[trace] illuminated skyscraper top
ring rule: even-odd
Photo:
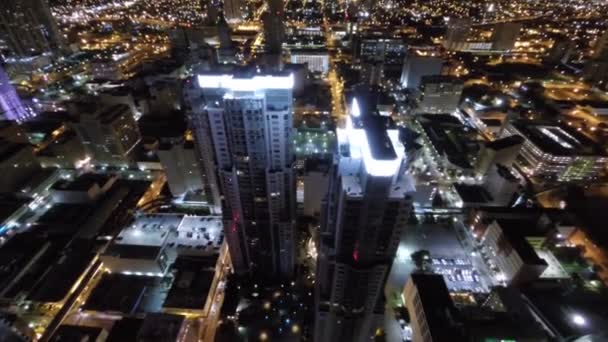
[[[15,121],[19,123],[23,122],[35,117],[35,112],[29,108],[25,107],[22,103],[12,84],[11,86],[10,80],[4,69],[0,67],[0,119]]]

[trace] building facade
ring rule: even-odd
[[[410,194],[412,190],[411,182],[404,175],[404,148],[399,139],[397,129],[390,128],[390,118],[373,113],[365,107],[360,107],[355,97],[345,129],[337,129],[338,151],[330,178],[329,190],[322,216],[316,290],[315,341],[368,341],[382,322],[385,308],[384,286],[397,250],[400,236],[405,227],[412,201]]]
[[[22,57],[34,55],[47,52],[57,52],[65,49],[65,43],[50,10],[48,1],[44,0],[8,0],[0,2],[0,34],[7,44],[12,55]]]
[[[421,55],[414,53],[409,53],[404,59],[401,77],[401,87],[415,89],[419,87],[423,76],[439,75],[441,73],[443,65],[443,61],[441,58],[427,55]]]
[[[291,49],[291,63],[300,64],[306,63],[309,71],[324,74],[328,73],[329,69],[329,52],[325,49]]]
[[[502,136],[519,135],[525,139],[515,163],[529,176],[542,177],[548,179],[560,181],[573,181],[595,179],[603,174],[605,165],[608,161],[608,157],[599,145],[579,132],[566,126],[552,124],[548,123],[524,121],[515,121],[506,126]]]
[[[464,85],[462,81],[450,76],[422,76],[420,88],[421,94],[418,108],[418,112],[432,114],[448,114],[453,112],[457,109],[460,102],[462,92]]]
[[[177,141],[173,143],[167,143],[161,144],[157,154],[166,174],[170,190],[173,196],[179,196],[189,192],[201,191],[205,190],[203,182],[203,178],[200,172],[201,168],[199,162],[198,154],[192,141]]]
[[[291,142],[293,138],[293,75],[263,75],[246,72],[229,75],[202,75],[198,76],[199,95],[190,97],[192,112],[192,122],[197,143],[208,172],[215,172],[223,196],[222,207],[225,235],[227,239],[234,268],[240,274],[256,268],[263,273],[273,275],[291,275],[294,269],[295,178],[293,168],[294,160]]]
[[[80,138],[84,146],[88,157],[94,164],[119,167],[129,166],[131,152],[141,140],[141,135],[136,121],[134,120],[132,111],[128,105],[124,104],[117,104],[100,110],[93,113],[83,113],[80,118],[79,122],[73,124],[74,129]]]

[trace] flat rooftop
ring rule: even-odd
[[[538,122],[534,121],[521,120],[512,123],[513,127],[521,134],[542,150],[554,155],[569,156],[581,155],[586,156],[607,156],[601,146],[597,143],[569,126]]]
[[[542,265],[547,266],[547,262],[538,255],[534,249],[526,239],[526,232],[529,232],[528,229],[533,230],[536,226],[536,222],[525,219],[498,219],[496,221],[500,227],[503,235],[509,242],[511,246],[515,249],[525,264]]]
[[[135,246],[164,247],[178,249],[195,249],[201,252],[217,252],[223,241],[223,224],[220,216],[199,216],[175,214],[146,214],[138,216],[132,224],[126,227],[120,232],[115,241],[114,246]]]
[[[178,257],[173,266],[173,268],[176,272],[174,281],[162,307],[171,308],[196,309],[201,310],[204,308],[215,274],[215,268],[218,256],[214,255],[206,257]]]
[[[166,286],[161,283],[165,280],[160,277],[138,276],[119,274],[104,274],[98,284],[92,291],[83,307],[84,310],[103,312],[117,312],[130,315],[140,312],[157,312],[161,310],[161,305],[164,300]]]

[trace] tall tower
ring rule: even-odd
[[[222,206],[225,233],[235,271],[239,273],[248,272],[252,267],[263,274],[288,276],[293,273],[294,259],[295,185],[293,165],[294,159],[292,148],[293,100],[292,96],[293,76],[285,74],[258,74],[248,71],[224,75],[208,74],[197,76],[202,95],[193,97],[192,108],[192,121],[204,164],[213,164],[223,197]]]
[[[23,105],[20,99],[8,76],[2,67],[0,67],[0,119],[13,121],[20,123],[32,118],[36,115],[32,109]]]
[[[368,341],[383,321],[385,306],[383,290],[398,247],[400,236],[405,227],[412,201],[409,195],[413,190],[412,182],[404,174],[405,150],[399,139],[399,134],[390,118],[374,113],[365,105],[361,96],[353,100],[351,114],[347,119],[346,129],[337,129],[338,149],[321,226],[316,294],[315,341]]]
[[[236,22],[241,21],[243,16],[242,9],[243,4],[241,0],[223,0],[223,11],[227,20],[230,22]]]
[[[262,15],[263,26],[264,30],[265,48],[267,54],[281,55],[282,45],[285,35],[285,31],[283,23],[284,17],[284,6],[282,0],[268,0],[268,11]]]
[[[51,51],[56,52],[61,51],[65,49],[65,43],[50,10],[47,0],[5,0],[0,2],[0,33],[6,41],[13,54],[19,56],[28,56],[34,54]]]

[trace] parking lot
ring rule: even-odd
[[[474,292],[479,293],[488,291],[487,287],[482,280],[479,271],[475,270],[470,260],[463,258],[450,258],[432,257],[432,267],[435,273],[443,275],[449,290],[455,292]]]

